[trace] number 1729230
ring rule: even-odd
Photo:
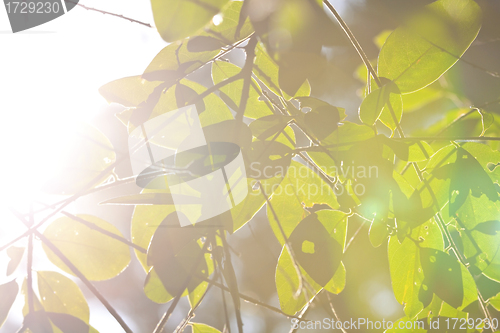
[[[37,13],[41,14],[58,13],[62,10],[61,5],[57,2],[45,2],[41,1],[37,2],[36,1],[28,2],[23,2],[8,1],[4,4],[6,5],[7,13],[9,14],[24,13],[29,14]]]

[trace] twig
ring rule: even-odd
[[[137,250],[142,253],[146,254],[147,250],[141,246],[134,243],[126,239],[95,224],[80,217],[74,215],[65,211],[61,211],[61,214],[65,215],[71,219],[80,223],[88,227],[93,230],[95,230],[109,237],[117,240]],[[39,202],[46,206],[46,204]]]
[[[329,2],[328,0],[323,0],[323,2],[332,13],[341,26],[353,46],[361,58],[366,67],[368,71],[374,79],[378,87],[382,87],[382,84],[377,74],[365,53],[361,46],[354,35],[351,31],[346,23],[335,9]],[[401,138],[404,138],[404,133],[399,122],[390,102],[388,101],[387,106],[395,123],[398,132]]]
[[[325,291],[330,307],[331,310],[334,316],[339,323],[340,321],[340,319],[337,314],[333,306],[333,303],[330,295],[329,292]],[[340,328],[343,333],[347,333],[343,327],[343,325],[342,324]]]
[[[255,55],[255,48],[257,44],[257,38],[255,35],[250,38],[248,43],[245,47],[246,58],[245,63],[241,71],[242,76],[244,81],[243,84],[239,107],[236,116],[236,120],[241,123],[243,121],[243,117],[246,107],[247,102],[249,97],[250,86],[252,79],[252,72]]]
[[[28,242],[27,273],[27,291],[28,305],[29,313],[32,314],[35,312],[34,303],[34,297],[33,284],[32,273],[33,251],[33,234],[30,234],[28,238]]]
[[[304,284],[304,279],[301,272],[300,267],[295,258],[293,250],[289,242],[285,232],[273,207],[270,201],[263,188],[261,186],[261,192],[265,199],[267,204],[271,211],[283,237],[285,246],[292,260],[292,263],[297,274],[299,282],[297,289],[293,297],[298,297],[302,291]],[[260,182],[259,185],[260,188]]]
[[[74,2],[70,0],[65,0],[63,1],[68,2],[79,6],[87,10],[101,13],[127,20],[134,23],[138,23],[139,24],[147,27],[152,28],[151,24],[147,23],[137,20],[118,14],[90,7],[84,5],[79,3]]]
[[[86,286],[101,302],[106,308],[110,314],[114,317],[124,330],[127,333],[134,333],[123,320],[117,312],[95,287],[65,255],[60,251],[58,247],[54,245],[51,241],[37,230],[33,228],[30,236],[31,238],[33,234],[37,237],[64,263]],[[27,226],[27,223],[23,216],[15,211],[16,210],[10,209],[16,216],[19,219]]]

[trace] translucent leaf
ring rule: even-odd
[[[116,155],[114,149],[109,140],[104,134],[94,127],[88,124],[82,123],[76,129],[74,138],[70,138],[65,151],[61,153],[64,158],[56,175],[44,185],[43,189],[46,193],[67,195],[96,186],[108,178],[112,171],[112,166],[115,161]]]
[[[46,311],[70,315],[80,319],[85,323],[89,323],[89,307],[79,287],[74,282],[63,275],[56,272],[46,271],[37,271],[38,281],[38,288],[42,305]]]
[[[423,141],[419,141],[419,142],[414,143],[409,146],[409,152],[408,161],[414,162],[427,160],[432,156],[434,152],[432,148],[427,142]]]
[[[271,196],[273,191],[277,186],[281,180],[281,177],[277,176],[269,179],[261,179],[258,188],[255,179],[249,178],[247,179],[249,188],[247,197],[235,207],[231,211],[233,222],[233,232],[237,231],[240,228],[246,223],[251,220],[256,213],[263,207],[266,202],[266,198],[262,195],[262,191],[265,191],[267,198]]]
[[[339,207],[333,191],[329,184],[324,181],[309,167],[294,161],[292,161],[291,165],[282,182],[276,188],[270,202],[283,228],[287,238],[302,219],[306,217],[308,213],[303,206],[311,207],[315,204],[325,204],[334,209]],[[268,205],[267,210],[267,215],[273,230],[280,243],[283,244],[283,237],[270,207]]]
[[[249,89],[249,94],[244,115],[249,118],[255,119],[272,114],[272,110],[267,106],[265,102],[258,100],[261,93],[257,83],[252,77],[252,84]],[[230,107],[235,111],[238,111],[241,99],[244,80],[241,79],[225,85],[218,90],[221,92],[221,97],[226,103]],[[228,62],[221,61],[217,61],[212,64],[212,77],[215,85],[216,84],[233,76],[238,74],[241,70],[241,68]]]
[[[190,323],[193,329],[193,333],[220,333],[220,331],[210,326],[204,324],[198,323]]]
[[[159,84],[159,82],[151,82],[146,80],[139,75],[137,76],[125,77],[108,83],[99,88],[99,93],[110,103],[117,103],[127,107],[136,107],[146,100],[149,96]]]
[[[153,91],[154,87],[158,86],[159,82],[149,82],[152,81],[163,81],[166,88],[171,86],[180,79],[202,66],[207,62],[217,55],[218,51],[190,52],[188,49],[189,40],[182,40],[180,44],[174,43],[170,44],[160,51],[151,62],[146,69],[140,79],[143,80],[138,88],[143,88],[150,87],[148,97]],[[141,93],[142,101],[146,101]]]
[[[228,0],[206,0],[202,2],[196,2],[184,0],[177,1],[171,0],[164,1],[156,0],[151,0],[151,4],[156,27],[163,39],[168,42],[172,42],[186,37],[194,33],[207,24],[211,20],[214,15],[218,14],[220,10]]]
[[[196,36],[188,40],[187,48],[189,52],[197,52],[212,51],[217,50],[226,45],[226,44],[218,39],[208,36]]]
[[[14,280],[4,284],[0,285],[0,327],[3,325],[16,298],[19,290],[19,287],[15,280]]]
[[[489,299],[489,304],[494,307],[497,311],[500,311],[500,294],[497,294],[497,295]]]
[[[374,90],[364,99],[359,109],[359,115],[362,122],[370,126],[374,125],[381,115],[383,108],[387,107],[387,103],[391,104],[394,111],[398,110],[400,115],[402,111],[402,102],[397,85],[391,81],[381,87]],[[389,119],[385,119],[386,122]]]
[[[412,93],[402,95],[403,105],[405,113],[414,111],[419,109],[439,99],[444,95],[442,90],[440,89],[439,82],[436,82],[428,86]]]
[[[423,10],[408,21],[405,25],[398,28],[388,37],[380,52],[378,60],[378,74],[395,82],[402,93],[409,93],[425,87],[435,81],[453,65],[455,64],[476,37],[481,25],[481,9],[473,0],[439,0],[426,6]]]
[[[130,253],[127,245],[119,241],[90,228],[68,217],[61,217],[50,224],[44,232],[44,236],[48,238],[89,280],[106,280],[114,277],[123,271],[128,265],[130,261]],[[123,237],[119,230],[111,224],[97,217],[88,215],[79,215],[77,216],[92,223],[99,227],[117,235]],[[50,261],[58,267],[68,273],[73,274],[71,270],[44,244],[43,247],[46,254]]]
[[[244,155],[248,161],[252,161],[249,164],[247,173],[249,177],[256,179],[267,179],[286,174],[288,168],[291,162],[292,156],[292,148],[277,141],[254,141],[251,146],[251,150],[246,151]]]
[[[277,115],[270,115],[261,117],[252,122],[249,127],[250,127],[253,136],[262,141],[265,140],[270,139],[272,140],[276,135],[284,130],[292,119],[293,118],[289,116]]]
[[[419,249],[413,240],[407,238],[400,242],[396,236],[391,236],[389,243],[388,252],[391,277],[394,294],[398,302],[404,305],[405,314],[410,318],[414,318],[424,307],[419,298],[419,293],[424,276],[420,260],[420,254]],[[439,228],[436,223],[430,221],[412,230],[411,235],[412,238],[421,240],[420,246],[438,250],[443,249],[443,242]]]

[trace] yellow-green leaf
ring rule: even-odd
[[[129,249],[127,245],[68,217],[61,217],[50,224],[44,232],[44,236],[48,238],[89,280],[106,280],[114,277],[123,271],[128,265],[131,259]],[[121,237],[123,237],[120,231],[113,225],[97,217],[88,215],[79,215],[77,216]],[[49,260],[61,269],[68,273],[73,274],[63,261],[57,256],[45,245],[43,245],[44,250]]]

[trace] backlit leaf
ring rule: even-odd
[[[395,82],[402,93],[409,93],[425,87],[435,81],[453,65],[455,64],[476,37],[481,25],[481,10],[474,0],[438,0],[428,5],[420,12],[402,26],[393,31],[384,44],[380,52],[378,60],[378,74]]]
[[[101,233],[68,217],[61,217],[50,224],[44,232],[44,234],[89,280],[105,280],[114,277],[123,271],[128,265],[130,261],[130,253],[127,245],[115,239]],[[88,215],[79,215],[77,216],[119,236],[123,237],[119,230],[111,224],[97,217]],[[70,274],[74,274],[46,245],[42,245],[49,260],[61,269]]]

